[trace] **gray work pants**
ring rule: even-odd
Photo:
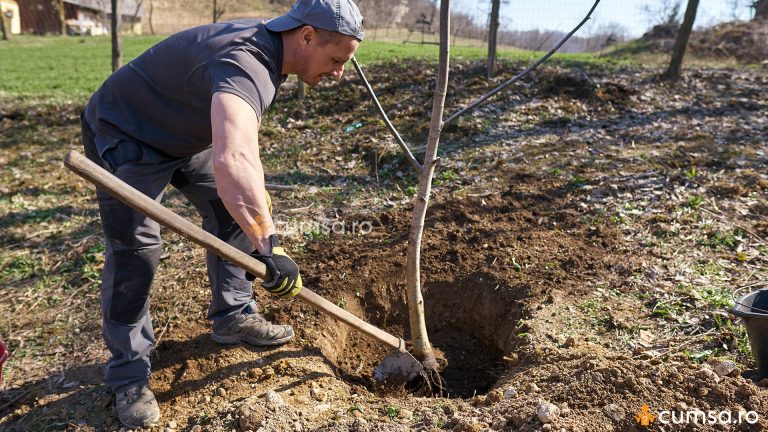
[[[142,384],[148,381],[150,373],[150,352],[155,342],[149,310],[149,293],[162,250],[159,224],[127,206],[103,191],[97,189],[97,197],[106,247],[104,268],[102,274],[101,303],[103,318],[103,335],[111,356],[106,369],[106,383],[114,389],[129,384]],[[87,157],[136,189],[159,202],[166,187],[171,184],[190,200],[201,215],[203,228],[238,249],[248,253],[252,252],[252,246],[242,230],[227,211],[217,193],[212,168],[211,149],[188,157],[171,157],[145,145],[121,139],[115,147],[100,152],[96,144],[97,136],[84,119],[82,125],[82,138]],[[244,271],[209,252],[207,256],[207,267],[212,296],[207,318],[214,320],[214,328],[223,325],[227,318],[241,311],[252,298],[252,284],[246,280]],[[179,291],[180,297],[187,294]]]

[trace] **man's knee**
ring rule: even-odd
[[[132,324],[138,322],[146,315],[149,305],[149,293],[162,250],[161,246],[136,250],[116,250],[111,252],[114,260],[114,272],[110,275],[105,274],[104,278],[112,278],[109,284],[112,288],[108,319],[123,324]]]
[[[106,240],[110,242],[119,248],[132,249],[139,246],[135,238],[134,215],[134,210],[111,196],[104,196],[99,198],[99,209],[102,226]]]

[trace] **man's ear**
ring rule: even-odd
[[[300,42],[303,47],[309,47],[315,40],[317,36],[317,33],[313,26],[305,25],[300,31],[299,38]]]

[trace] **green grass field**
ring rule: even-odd
[[[111,46],[109,37],[93,37],[85,38],[46,36],[18,36],[0,44],[0,96],[19,96],[82,99],[95,91],[111,71]],[[124,37],[124,59],[132,59],[163,38],[148,36]]]
[[[111,71],[111,49],[109,37],[16,36],[9,41],[0,41],[0,98],[64,101],[68,100],[75,101],[84,100],[95,91]],[[437,45],[404,44],[400,42],[374,41],[364,41],[357,53],[358,61],[364,65],[376,62],[394,61],[406,58],[425,58],[437,61],[438,49]],[[166,36],[130,36],[123,39],[125,62],[131,59],[162,39]],[[453,46],[451,52],[452,60],[477,60],[485,58],[487,50],[483,47]],[[510,49],[502,49],[499,53],[500,59],[530,62],[535,60],[541,53]],[[565,54],[555,56],[562,61],[588,62],[604,61],[591,54]]]

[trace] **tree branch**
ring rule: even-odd
[[[446,119],[443,123],[443,127],[447,125],[454,120],[473,109],[508,86],[519,80],[527,75],[550,57],[577,31],[590,19],[591,15],[601,0],[596,0],[594,4],[584,19],[569,33],[553,48],[541,58],[517,75],[504,83],[498,86],[491,91],[477,99],[470,104],[464,107]]]
[[[421,174],[422,170],[422,167],[413,155],[388,117],[383,109],[370,84],[367,80],[362,70],[355,57],[353,57],[352,62],[367,91],[382,118],[403,151],[404,156],[415,170],[417,174]]]

